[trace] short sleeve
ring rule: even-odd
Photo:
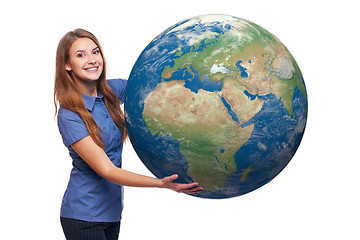
[[[125,97],[125,91],[127,83],[127,80],[123,79],[109,79],[108,82],[108,84],[110,87],[115,93],[119,98],[122,103],[124,103]]]
[[[58,127],[64,143],[66,147],[70,146],[74,143],[89,135],[89,132],[88,132],[85,124],[78,113],[73,112],[65,108],[60,107],[58,114],[57,122],[58,120]]]

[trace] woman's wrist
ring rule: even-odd
[[[164,183],[162,180],[163,179],[157,179],[156,177],[156,187],[159,188],[165,188]]]

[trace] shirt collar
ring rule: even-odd
[[[98,97],[94,97],[83,94],[82,93],[84,104],[87,110],[92,111],[95,104],[96,99],[101,99],[103,98],[103,94],[102,96],[101,92],[98,92]]]

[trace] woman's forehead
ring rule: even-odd
[[[72,45],[71,44],[70,51],[74,52],[79,51],[90,51],[98,47],[96,43],[92,40],[88,38],[78,38]]]

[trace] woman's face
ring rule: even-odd
[[[79,38],[72,44],[69,50],[69,62],[65,66],[66,70],[71,72],[73,77],[75,81],[94,81],[98,80],[103,70],[103,59],[101,55],[99,47],[89,38]]]

